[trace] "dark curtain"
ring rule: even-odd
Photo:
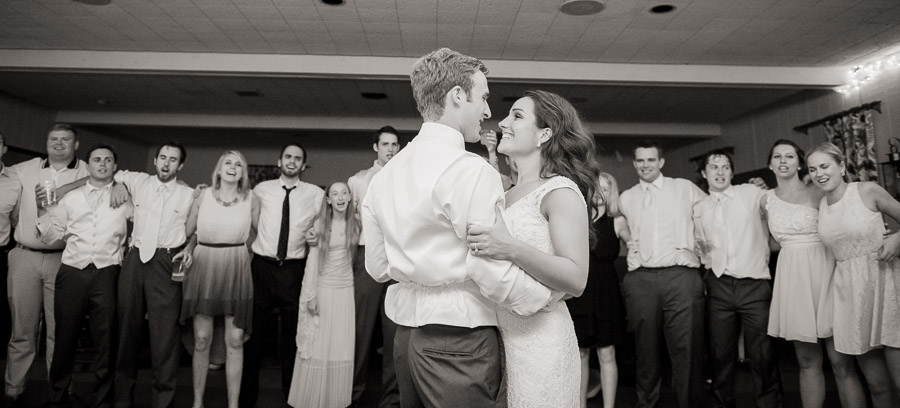
[[[858,112],[853,113],[825,122],[824,127],[829,141],[841,148],[844,153],[844,160],[849,181],[878,181],[878,173],[876,157],[874,152],[875,138],[871,110],[865,109]]]

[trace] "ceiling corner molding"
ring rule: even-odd
[[[59,111],[56,117],[57,121],[78,125],[101,126],[144,126],[167,127],[203,128],[259,129],[343,131],[369,132],[384,125],[386,119],[390,121],[393,127],[403,132],[417,132],[423,123],[420,117],[397,118],[363,117],[282,116],[242,115],[150,113],[107,112],[85,111]],[[721,127],[717,124],[610,122],[595,122],[585,122],[585,125],[593,135],[609,137],[636,137],[709,138],[721,136]],[[483,124],[484,128],[497,128],[497,122],[489,121]]]
[[[145,52],[45,50],[20,50],[2,49],[0,53],[0,70],[17,71],[131,73],[261,76],[282,77],[345,77],[349,78],[406,80],[416,59],[403,57],[341,56],[309,55]],[[708,86],[812,88],[832,88],[846,83],[848,67],[785,67],[640,64],[623,64],[579,62],[484,60],[490,71],[489,77],[494,81],[533,83],[638,84]]]

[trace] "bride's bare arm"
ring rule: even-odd
[[[469,246],[475,255],[510,260],[533,277],[550,288],[575,296],[580,296],[584,289],[587,277],[589,257],[588,230],[589,222],[584,202],[576,191],[565,188],[552,190],[542,201],[542,212],[549,221],[550,235],[556,255],[544,253],[511,236],[506,229],[498,212],[498,222],[491,227],[470,226],[468,237]]]

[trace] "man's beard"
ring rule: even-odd
[[[280,169],[281,175],[288,177],[298,177],[301,171],[299,167],[294,170],[289,170],[287,167],[283,166]]]

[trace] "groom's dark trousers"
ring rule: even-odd
[[[399,325],[394,340],[394,358],[401,405],[405,408],[434,407],[506,407],[506,388],[501,367],[502,353],[497,327],[488,326],[469,328],[432,324],[413,328]]]

